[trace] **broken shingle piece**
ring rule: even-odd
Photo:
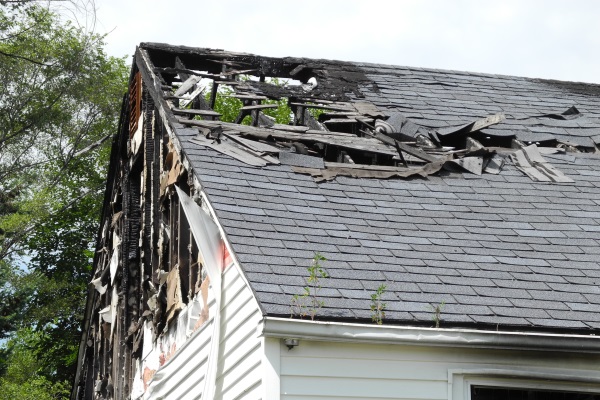
[[[450,164],[458,166],[465,170],[477,175],[481,175],[483,172],[483,164],[484,162],[483,157],[465,157],[454,160],[447,161],[446,165]]]
[[[294,171],[301,174],[308,174],[314,177],[316,182],[321,182],[327,180],[331,180],[338,176],[348,176],[356,178],[377,178],[381,179],[396,178],[407,178],[415,176],[425,177],[438,172],[444,164],[444,161],[435,161],[416,168],[409,168],[395,167],[358,165],[354,164],[328,163],[324,169],[297,167],[292,168]]]
[[[568,182],[572,182],[574,181],[549,164],[541,155],[536,145],[531,145],[516,151],[511,157],[516,167],[535,181],[541,181]]]
[[[485,173],[495,174],[499,174],[501,170],[504,165],[505,161],[504,157],[501,156],[497,154],[490,159],[488,163],[485,167],[484,170]]]
[[[501,122],[505,119],[505,114],[499,113],[471,122],[462,125],[446,127],[438,129],[437,132],[439,135],[446,136],[454,134],[461,132],[466,133],[479,131],[492,125],[497,124]]]

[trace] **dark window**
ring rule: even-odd
[[[561,391],[548,390],[530,389],[506,388],[483,387],[479,386],[471,386],[471,400],[600,400],[600,394],[584,393],[579,392]]]

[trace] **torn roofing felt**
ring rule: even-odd
[[[222,51],[143,43],[135,56],[147,81],[153,81],[155,102],[162,104],[164,115],[177,136],[181,150],[201,184],[265,314],[289,316],[292,296],[302,293],[315,251],[328,259],[323,264],[330,278],[321,280],[323,306],[316,318],[371,322],[371,295],[384,284],[385,323],[431,325],[435,307],[441,305],[441,326],[595,332],[600,328],[600,183],[600,100],[597,85],[574,85],[524,78],[368,64],[293,58],[276,59]],[[222,86],[230,88],[226,95],[242,101],[236,120],[225,123],[213,109]],[[289,123],[276,123],[266,115],[270,100],[285,100],[290,108]],[[292,79],[294,84],[280,87],[268,78]]]

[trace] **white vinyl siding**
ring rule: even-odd
[[[223,304],[221,312],[221,339],[219,355],[219,363],[216,393],[221,395],[222,400],[237,399],[258,399],[261,382],[261,371],[260,367],[262,355],[261,342],[257,332],[257,328],[262,318],[260,311],[253,297],[252,293],[243,280],[235,267],[230,267],[223,275]]]
[[[394,345],[358,344],[301,340],[299,345],[290,350],[281,345],[281,399],[290,400],[308,399],[312,400],[371,399],[449,399],[453,371],[460,370],[473,371],[482,370],[535,372],[554,376],[567,375],[600,377],[600,355],[578,355],[555,352],[543,352],[484,350],[465,348],[434,347]]]
[[[211,318],[186,341],[163,366],[159,368],[149,386],[149,392],[145,398],[150,400],[157,399],[182,399],[197,400],[201,398],[205,376],[207,371],[211,340],[214,329],[213,322],[215,318]],[[216,304],[212,291],[209,290],[208,302],[209,308],[209,315],[214,315]]]
[[[262,356],[261,340],[258,336],[257,327],[262,317],[252,293],[240,276],[236,266],[230,266],[223,274],[223,288],[221,312],[221,325],[219,355],[219,361],[217,371],[216,398],[225,400],[234,399],[260,399],[262,372],[260,368]],[[209,314],[211,318],[198,330],[188,340],[156,374],[151,385],[152,391],[149,399],[173,400],[197,400],[201,398],[204,386],[214,328],[213,324],[216,304],[212,290],[209,290]]]

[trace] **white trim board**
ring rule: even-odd
[[[592,336],[521,332],[481,331],[476,330],[410,327],[402,326],[313,321],[302,320],[287,318],[264,317],[258,332],[265,337],[292,338],[321,341],[330,341],[362,343],[396,344],[499,349],[584,353],[600,353],[600,337]]]
[[[448,374],[448,400],[471,400],[471,387],[478,385],[494,387],[550,390],[600,394],[600,376],[585,376],[564,374],[547,371],[536,371],[512,369],[449,369]]]

